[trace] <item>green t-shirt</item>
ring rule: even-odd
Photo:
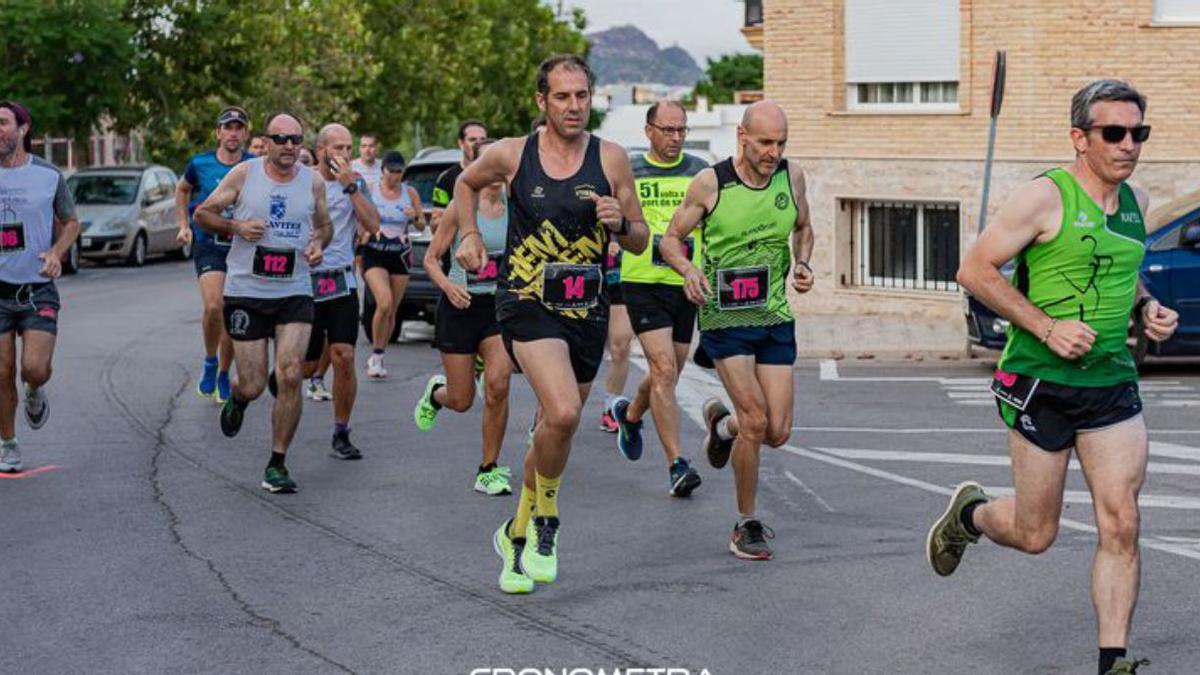
[[[790,240],[796,224],[798,209],[792,193],[788,161],[782,161],[768,184],[759,190],[743,184],[734,169],[732,159],[727,159],[714,166],[719,189],[717,203],[704,220],[701,228],[702,268],[714,295],[699,310],[699,325],[702,330],[775,325],[793,321],[786,290],[791,270]]]
[[[1077,360],[1062,359],[1032,334],[1012,323],[1008,330],[1008,341],[998,366],[1003,371],[1040,378],[1061,385],[1081,387],[1103,387],[1136,380],[1139,374],[1126,345],[1128,323],[1134,302],[1144,250],[1145,230],[1143,216],[1133,190],[1126,184],[1120,185],[1118,212],[1107,216],[1066,169],[1055,169],[1044,174],[1056,183],[1062,199],[1062,220],[1058,234],[1049,242],[1031,244],[1017,256],[1013,284],[1035,305],[1053,319],[1084,321],[1098,333],[1090,352]]]
[[[646,248],[641,254],[625,253],[622,257],[620,277],[624,283],[646,283],[682,286],[684,280],[663,259],[658,250],[658,245],[666,231],[676,210],[683,200],[692,178],[708,165],[702,160],[682,152],[676,162],[669,165],[656,163],[646,154],[635,158],[631,161],[638,198],[650,233],[650,239]],[[696,238],[694,234],[685,242],[693,251],[693,264],[701,266],[700,248],[695,245]]]

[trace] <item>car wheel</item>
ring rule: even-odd
[[[145,232],[139,232],[136,236],[132,247],[126,261],[127,265],[135,267],[140,267],[144,265],[147,257],[147,244]]]
[[[80,245],[78,240],[72,243],[63,261],[62,270],[63,274],[68,275],[74,274],[78,272],[80,265]]]

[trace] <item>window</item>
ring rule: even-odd
[[[1200,0],[1154,0],[1153,7],[1153,22],[1158,23],[1200,23]]]
[[[763,24],[763,0],[744,0],[745,4],[744,23],[745,27],[759,26]]]
[[[855,255],[853,280],[855,285],[874,287],[940,291],[956,291],[958,287],[955,278],[959,263],[959,208],[957,204],[860,201],[852,203],[853,234],[852,239]]]
[[[958,98],[960,28],[958,0],[845,0],[845,65],[848,109],[882,111],[894,110],[939,111],[953,112],[958,110]]]

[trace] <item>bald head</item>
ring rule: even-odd
[[[279,113],[272,116],[266,127],[266,134],[303,134],[303,126],[297,118],[287,113]]]
[[[352,142],[351,134],[347,127],[336,123],[332,123],[326,125],[320,129],[317,135],[316,141],[317,147],[325,147],[331,145],[344,143],[349,144]]]
[[[762,133],[774,135],[781,132],[786,137],[787,129],[787,118],[782,108],[774,102],[765,100],[751,104],[745,111],[740,125],[749,133],[753,134]]]
[[[349,164],[352,156],[353,141],[351,133],[347,127],[336,123],[324,125],[319,131],[316,140],[317,160],[321,168],[322,174],[331,179],[333,175],[329,170],[328,160],[332,158],[340,159],[342,164]]]

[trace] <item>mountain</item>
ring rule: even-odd
[[[677,46],[662,49],[650,38],[635,26],[625,25],[586,35],[591,46],[589,61],[600,85],[624,83],[658,83],[675,86],[691,86],[704,77],[704,72],[686,51]]]

